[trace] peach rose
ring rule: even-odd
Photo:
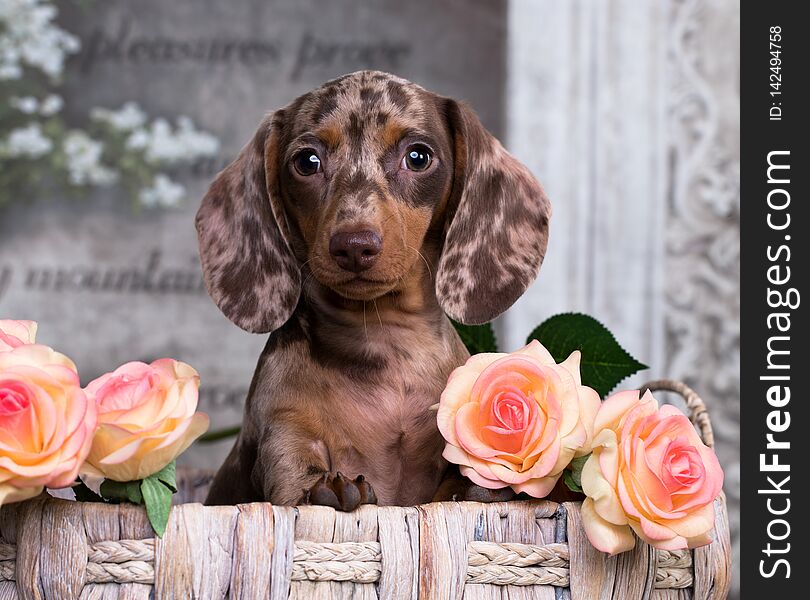
[[[0,320],[0,352],[11,350],[20,346],[34,343],[37,329],[37,323],[33,321],[21,320]]]
[[[525,492],[534,497],[547,496],[573,457],[589,453],[593,420],[600,403],[598,395],[594,390],[581,384],[579,367],[580,353],[575,351],[564,363],[557,364],[544,346],[537,341],[514,353],[485,353],[472,356],[466,364],[454,370],[441,397],[437,418],[439,428],[447,443],[443,455],[448,461],[460,465],[461,473],[480,486],[495,489],[511,486],[515,492]]]
[[[670,550],[696,547],[710,543],[714,519],[713,502],[722,488],[723,474],[715,453],[703,443],[688,418],[673,406],[665,405],[660,408],[649,391],[640,399],[638,391],[627,391],[616,394],[605,400],[596,416],[594,427],[593,453],[584,465],[581,478],[583,491],[588,497],[583,503],[581,511],[584,529],[591,543],[600,550],[613,554],[632,549],[635,542],[631,529],[643,540],[656,548]]]
[[[97,403],[99,411],[99,424],[83,473],[92,477],[100,477],[123,482],[143,479],[159,471],[180,454],[198,437],[208,429],[208,415],[196,411],[198,401],[199,377],[196,371],[187,364],[170,359],[160,359],[148,365],[141,362],[129,362],[87,384],[86,393]]]
[[[34,344],[26,344],[0,353],[0,505],[33,497],[41,493],[45,486],[56,488],[69,486],[75,481],[80,467],[89,450],[96,424],[97,410],[81,388],[75,366],[70,359],[46,346]]]

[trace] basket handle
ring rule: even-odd
[[[693,390],[682,382],[668,379],[662,379],[649,382],[642,387],[642,394],[644,390],[657,391],[668,391],[677,393],[683,397],[690,412],[690,418],[692,423],[696,425],[705,444],[710,447],[714,447],[714,437],[711,423],[708,411],[701,397]]]

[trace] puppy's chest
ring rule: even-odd
[[[361,431],[367,427],[375,427],[382,434],[397,438],[418,433],[430,433],[434,430],[435,412],[429,408],[438,402],[446,379],[437,374],[424,378],[415,377],[410,373],[389,371],[376,380],[367,382],[350,382],[347,386],[335,391],[338,396],[332,404],[339,412],[352,417],[346,425],[351,429]]]
[[[427,402],[429,406],[437,401],[449,374],[456,365],[445,338],[431,331],[414,330],[403,327],[384,330],[387,334],[379,332],[366,341],[362,354],[370,358],[366,364],[361,360],[348,365],[348,370],[337,369],[344,390],[358,389],[373,397],[386,408],[390,404],[398,406],[416,406]]]

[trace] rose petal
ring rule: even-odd
[[[679,519],[666,521],[666,526],[677,534],[685,538],[694,538],[704,535],[714,528],[715,518],[715,514],[713,502],[703,507],[690,513],[686,516]]]
[[[629,526],[623,525],[616,525],[605,520],[594,509],[593,502],[590,498],[586,498],[581,505],[580,512],[583,528],[590,543],[600,551],[613,555],[633,549],[635,545],[635,540]]]
[[[555,364],[556,362],[548,350],[537,340],[532,340],[529,344],[514,353],[518,355],[527,355],[535,359],[542,365],[548,365]]]
[[[696,536],[692,538],[687,538],[687,544],[689,549],[692,549],[710,544],[712,543],[713,539],[711,530],[704,534]]]
[[[0,483],[0,506],[14,502],[17,502],[33,498],[39,495],[44,489],[43,485],[28,487],[16,487],[12,485],[4,483]]]
[[[648,544],[660,550],[678,550],[688,548],[688,541],[681,536],[677,535],[669,529],[665,527],[643,518],[641,522],[631,521],[630,526],[640,538]]]
[[[581,353],[579,350],[575,350],[563,362],[559,364],[559,366],[566,369],[574,379],[576,386],[581,386],[581,375],[580,371]]]
[[[600,462],[599,456],[594,454],[586,461],[581,473],[581,483],[583,491],[593,501],[594,509],[602,518],[616,525],[626,525],[628,521],[624,510],[615,491],[615,485],[605,478],[599,466]]]
[[[484,477],[476,470],[471,467],[464,466],[460,466],[460,471],[461,475],[466,477],[471,480],[475,484],[488,489],[501,489],[507,487],[507,484],[502,481],[495,479],[491,479]]]
[[[597,392],[591,388],[584,386],[579,388],[578,400],[579,398],[579,418],[585,429],[586,436],[586,440],[577,451],[576,456],[584,456],[591,452],[594,438],[594,426],[596,415],[601,407],[601,400]]]
[[[514,484],[511,486],[515,493],[525,493],[534,498],[545,498],[550,494],[562,474],[559,473],[554,476],[544,477],[535,479],[531,479],[519,484]]]
[[[0,351],[7,351],[26,344],[34,344],[37,330],[37,323],[33,321],[17,320],[0,320]]]

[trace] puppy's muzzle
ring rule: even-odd
[[[357,273],[370,269],[375,264],[382,249],[382,241],[379,235],[372,231],[362,231],[358,232],[343,232],[334,234],[330,239],[329,252],[339,267],[344,270]]]

